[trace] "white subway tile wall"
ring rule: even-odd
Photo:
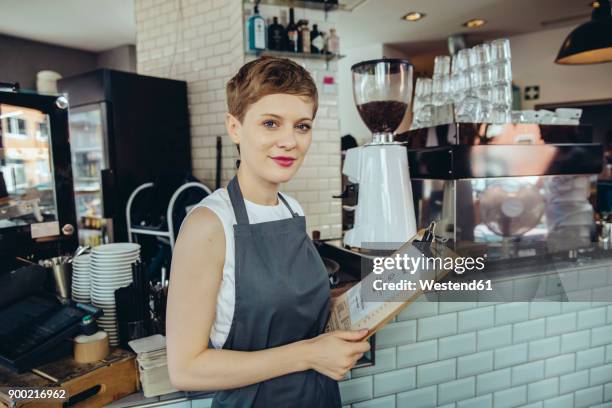
[[[370,406],[390,408],[415,407],[492,408],[515,407],[584,407],[602,404],[612,405],[612,326],[608,320],[612,306],[598,302],[583,302],[573,305],[557,302],[535,302],[484,304],[465,310],[460,307],[423,301],[407,308],[396,321],[388,324],[379,334],[382,342],[376,352],[377,364],[373,367],[353,370],[352,382],[357,375],[372,375],[372,382],[366,382],[360,377],[360,383],[368,390],[360,389],[353,384],[349,387],[340,386],[343,402],[352,401],[352,407]],[[461,310],[453,313],[440,313],[454,308]],[[388,392],[395,392],[396,399],[392,399]]]
[[[555,398],[549,399],[544,402],[544,408],[573,408],[574,398],[573,394],[566,394]]]
[[[511,382],[511,370],[512,369],[508,368],[503,370],[497,370],[482,374],[477,376],[477,381],[476,394],[478,395],[489,394],[496,391],[505,389],[510,388]]]
[[[517,365],[522,363],[527,362],[528,356],[527,352],[528,348],[526,343],[521,343],[523,344],[519,344],[507,347],[500,348],[495,350],[495,368],[496,370]]]
[[[195,176],[213,189],[216,169],[216,136],[222,136],[222,185],[226,185],[235,172],[237,149],[226,134],[225,125],[226,101],[225,84],[243,64],[255,56],[245,56],[243,2],[239,0],[135,0],[137,39],[137,70],[142,74],[183,80],[188,83],[188,99],[190,114],[192,145],[192,163]],[[311,73],[320,91],[319,108],[313,132],[313,142],[304,164],[295,178],[280,189],[298,200],[305,211],[308,231],[320,230],[322,238],[341,237],[341,205],[339,200],[331,197],[340,192],[341,183],[340,162],[340,135],[336,92],[324,93],[321,86],[324,76],[330,75],[336,78],[337,64],[317,60],[295,59]],[[327,20],[323,11],[296,9],[296,19],[307,18],[310,24],[318,23],[320,29],[327,31],[334,25],[334,13],[328,13]],[[266,17],[278,16],[284,8],[273,6],[262,6],[260,12]]]

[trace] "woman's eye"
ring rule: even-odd
[[[263,125],[268,128],[274,128],[278,127],[278,125],[275,121],[271,120],[267,120],[263,122]]]
[[[298,124],[296,127],[302,131],[306,132],[310,130],[311,128],[312,127],[308,124]]]

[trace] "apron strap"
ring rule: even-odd
[[[293,211],[289,204],[280,192],[278,194],[279,198],[289,210],[293,218],[298,217],[299,215],[299,214]]]
[[[229,183],[227,188],[230,199],[236,218],[238,224],[249,224],[248,216],[243,196],[238,181],[237,176],[234,176]],[[279,191],[278,196],[281,202],[287,207],[293,218],[297,217],[300,215],[293,210],[287,201]]]
[[[249,221],[243,196],[238,181],[237,176],[234,176],[229,183],[227,189],[237,222],[237,224],[249,224]]]

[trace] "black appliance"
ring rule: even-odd
[[[101,69],[60,80],[58,84],[59,90],[68,97],[70,104],[70,127],[76,206],[80,243],[94,246],[102,243],[128,241],[125,212],[128,199],[133,190],[140,185],[155,179],[161,174],[170,171],[181,173],[191,173],[191,152],[186,82],[146,76],[113,70]]]
[[[97,317],[103,314],[101,310],[92,306],[78,303],[63,304],[51,293],[43,289],[48,276],[45,269],[37,265],[28,264],[24,265],[19,262],[14,262],[13,269],[0,272],[0,364],[14,371],[22,372],[72,353],[73,344],[69,339],[82,332],[81,323],[84,316],[89,315]]]
[[[54,256],[73,251],[77,245],[76,223],[70,154],[67,101],[62,97],[23,92],[16,90],[0,91],[0,272],[17,256],[31,259]]]

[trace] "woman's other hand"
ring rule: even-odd
[[[335,331],[322,334],[310,340],[305,340],[305,345],[307,348],[307,363],[308,367],[335,380],[340,380],[344,378],[346,374],[366,352],[370,350],[370,345],[368,341],[362,340],[367,334],[367,329],[356,331]]]

